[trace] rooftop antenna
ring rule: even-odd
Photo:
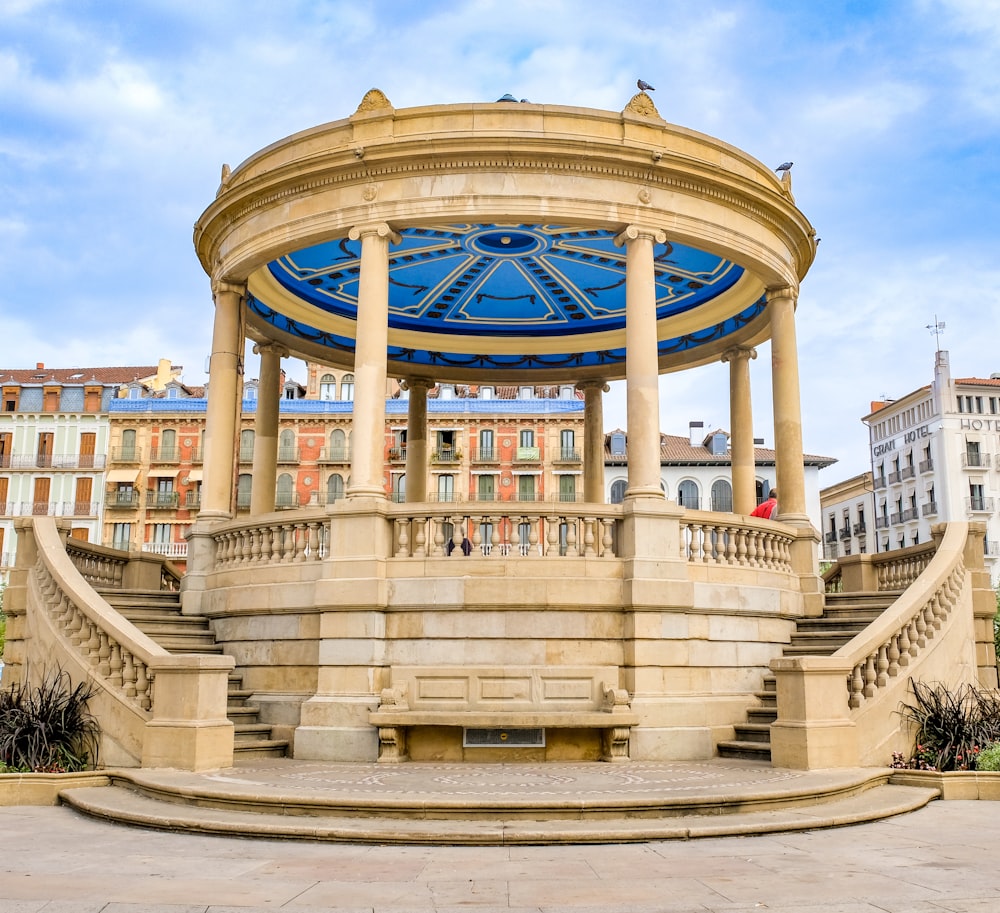
[[[946,326],[943,321],[939,322],[936,315],[935,315],[933,324],[927,325],[926,327],[936,338],[936,353],[940,355],[940,337]]]

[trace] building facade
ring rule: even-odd
[[[937,351],[933,381],[899,399],[872,403],[872,410],[863,420],[869,428],[873,483],[873,505],[876,548],[869,550],[887,551],[928,541],[933,524],[957,520],[986,522],[985,557],[995,585],[1000,577],[1000,477],[1000,374],[985,378],[952,378],[947,351]]]
[[[823,489],[820,493],[822,516],[821,532],[823,545],[823,558],[828,561],[834,561],[841,557],[874,551],[874,531],[872,521],[874,515],[872,473],[866,472]]]

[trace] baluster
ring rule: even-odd
[[[306,549],[307,544],[306,525],[303,521],[293,524],[293,540],[295,544],[295,551],[294,560],[301,563],[307,560]]]
[[[866,699],[870,699],[874,697],[876,692],[875,684],[877,679],[874,654],[869,654],[865,661],[864,667],[864,676],[865,682],[864,695]]]
[[[263,538],[261,528],[254,528],[249,530],[250,544],[250,552],[249,559],[251,563],[255,565],[260,563],[262,548],[262,542]]]
[[[152,705],[151,686],[146,665],[142,660],[135,659],[136,675],[136,693],[139,703],[143,710],[150,710]]]
[[[602,545],[602,557],[607,558],[611,558],[615,557],[613,549],[614,542],[613,535],[614,520],[607,518],[603,518],[601,522],[603,530]]]
[[[500,525],[503,518],[499,516],[491,517],[491,540],[490,557],[501,557],[500,552]]]
[[[579,519],[574,517],[567,517],[567,556],[576,557],[580,555],[578,544],[578,525]]]
[[[772,534],[768,533],[764,535],[764,566],[769,569],[773,569],[775,565],[773,545],[773,538]]]
[[[403,558],[409,557],[408,519],[396,518],[397,538],[397,548],[394,557]]]
[[[105,631],[101,630],[98,634],[98,642],[97,669],[100,676],[105,679],[109,677],[110,673],[110,663],[111,649],[109,637]]]
[[[916,639],[918,647],[922,649],[926,647],[926,623],[924,617],[924,606],[920,606],[914,618],[916,633]]]
[[[736,562],[736,537],[737,531],[735,527],[728,526],[724,528],[724,554],[721,556],[724,563],[732,567]]]
[[[898,633],[899,661],[900,666],[905,667],[909,665],[910,655],[910,644],[908,636],[908,625],[904,625]]]
[[[740,528],[735,531],[736,535],[736,564],[739,566],[747,566],[749,562],[748,555],[748,545],[749,533],[745,528]]]
[[[91,665],[97,665],[100,657],[100,647],[101,633],[96,625],[88,619],[86,623],[89,634],[85,648],[86,655]]]
[[[269,526],[261,527],[260,533],[261,537],[260,558],[261,562],[266,564],[271,562],[272,547],[271,544],[274,532],[273,527]]]
[[[596,557],[594,527],[596,522],[594,518],[583,518],[582,522],[584,525],[584,557]]]
[[[529,524],[528,556],[532,558],[540,557],[540,553],[538,548],[539,536],[539,531],[540,517],[531,517]]]
[[[444,522],[443,518],[434,517],[432,521],[434,526],[433,556],[442,556],[444,553]]]
[[[475,520],[470,541],[471,541],[474,555],[481,557],[483,553],[482,544],[482,524],[486,518],[481,515]],[[474,521],[470,516],[470,522]]]
[[[900,665],[899,661],[900,657],[900,651],[898,645],[898,636],[894,635],[890,639],[887,654],[889,662],[888,671],[889,675],[894,677],[898,674]]]
[[[137,672],[131,652],[127,650],[123,650],[123,667],[122,678],[123,688],[125,695],[129,700],[134,701],[136,697],[136,680]]]
[[[862,672],[863,666],[861,663],[854,666],[849,686],[849,705],[852,709],[856,709],[861,706],[864,689],[864,680]]]
[[[430,522],[430,518],[414,518],[413,522],[415,527],[413,556],[420,558],[426,557],[427,551],[426,547],[427,541],[427,527]]]
[[[922,612],[925,623],[925,633],[928,640],[932,639],[935,635],[936,631],[933,606],[935,597],[933,597],[924,604]]]
[[[318,521],[310,521],[307,525],[308,557],[312,561],[318,561],[321,559],[320,538],[322,524]]]
[[[519,528],[520,518],[516,518],[511,516],[510,521],[511,525],[510,546],[510,553],[512,557],[520,557],[520,533]]]
[[[452,526],[451,549],[448,557],[457,558],[463,557],[462,541],[461,518],[456,515],[449,518]]]
[[[122,670],[123,666],[121,645],[116,641],[111,642],[111,651],[109,667],[110,669],[110,677],[112,684],[120,688],[123,683]]]
[[[911,619],[909,623],[906,626],[908,637],[910,641],[910,655],[916,657],[919,652],[919,647],[917,641],[917,631],[915,619]]]
[[[559,539],[560,517],[556,515],[548,517],[546,530],[547,536],[545,555],[548,557],[558,556],[559,552]]]
[[[879,688],[884,688],[887,683],[887,672],[889,664],[887,653],[887,643],[879,646],[876,663],[876,683]]]

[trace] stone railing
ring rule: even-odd
[[[908,579],[905,591],[876,620],[831,656],[788,657],[771,662],[777,680],[778,721],[771,726],[772,760],[776,766],[803,768],[886,764],[893,750],[908,750],[907,737],[897,712],[907,693],[909,679],[952,682],[976,681],[988,664],[979,656],[990,633],[982,623],[993,609],[988,573],[983,569],[981,528],[965,523],[954,523],[934,529],[937,543],[911,552],[902,562],[882,561],[883,572],[867,561],[868,577],[852,572],[854,582],[868,586],[847,586],[849,565],[842,566],[843,592],[874,592],[877,584],[891,591]],[[919,565],[925,569],[914,579],[909,579]]]
[[[328,538],[327,524],[329,520],[324,513],[309,509],[300,511],[289,511],[276,515],[272,514],[259,520],[227,522],[212,530],[215,546],[215,568],[222,570],[236,567],[285,563],[318,562],[326,557]]]
[[[65,540],[65,552],[81,575],[88,583],[97,588],[134,589],[156,589],[168,591],[178,591],[182,574],[174,565],[162,556],[151,553],[138,554],[69,538]]]
[[[936,546],[933,541],[923,544],[876,554],[864,554],[843,557],[823,575],[826,593],[851,592],[901,592],[917,580],[927,567],[935,554]]]
[[[108,765],[172,766],[187,769],[205,769],[232,764],[233,728],[226,715],[228,676],[235,663],[229,656],[171,655],[104,601],[76,566],[77,561],[101,585],[129,585],[120,555],[101,555],[102,547],[81,548],[48,518],[19,521],[17,562],[5,607],[10,619],[7,649],[8,677],[27,682],[56,666],[68,672],[74,684],[87,681],[96,689],[89,706],[102,728],[102,757]]]
[[[470,555],[478,557],[518,559],[572,557],[620,558],[616,550],[616,523],[622,515],[618,506],[556,502],[502,502],[491,503],[481,502],[471,512],[468,505],[452,503],[395,504],[387,511],[393,526],[393,556],[397,558],[417,558]]]
[[[768,569],[788,572],[792,570],[791,551],[795,536],[778,528],[774,524],[730,514],[687,510],[681,520],[680,550],[682,558],[694,563]]]

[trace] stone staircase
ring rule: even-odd
[[[884,610],[899,596],[899,592],[826,593],[824,612],[820,617],[799,620],[790,642],[783,650],[783,657],[831,655],[879,617]],[[776,682],[774,675],[765,675],[761,691],[755,692],[760,706],[748,708],[747,722],[734,726],[734,739],[718,742],[717,749],[719,757],[771,762],[770,727],[778,716]]]
[[[170,591],[102,588],[97,591],[119,613],[163,648],[173,654],[224,654],[223,648],[216,640],[208,620],[202,617],[181,615],[179,593]],[[234,757],[239,759],[287,756],[289,744],[287,740],[273,738],[272,728],[259,720],[259,706],[249,702],[253,692],[243,689],[241,676],[236,671],[229,676],[227,714],[235,729]]]

